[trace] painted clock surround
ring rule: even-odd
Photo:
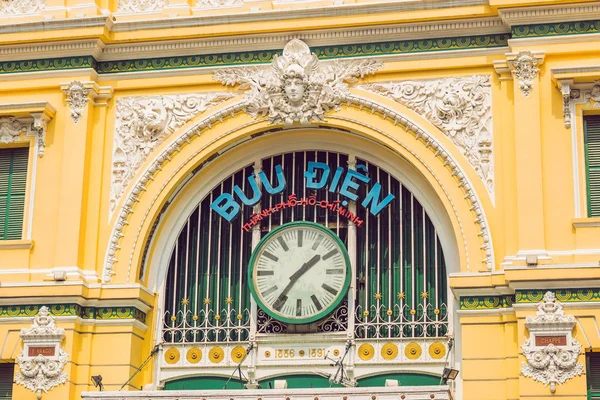
[[[304,221],[297,221],[284,224],[269,232],[259,243],[253,252],[249,262],[248,276],[250,291],[260,308],[273,318],[283,322],[297,325],[310,323],[321,320],[333,312],[346,296],[350,281],[351,272],[350,267],[350,262],[346,247],[337,235],[329,229],[317,223]],[[328,252],[320,250],[328,240],[334,247],[333,252],[337,248],[341,257],[345,276],[332,300],[323,305],[321,310],[316,309],[316,305],[310,304],[315,311],[304,317],[286,314],[274,309],[277,302],[277,297],[269,305],[265,300],[265,296],[257,286],[257,278],[254,273],[258,270],[266,248],[278,240],[278,247],[282,247],[279,241],[287,232],[297,232],[301,230],[316,230],[325,235],[317,249],[313,249],[314,240],[310,242],[311,246],[306,246],[309,255],[299,258],[298,263],[289,268],[280,264],[274,268],[285,268],[281,275],[274,275],[275,279],[285,279],[280,283],[291,286],[290,292],[295,287],[306,287],[306,285],[294,285],[285,280],[288,276],[292,280],[294,274],[304,267],[308,273],[317,278],[319,269],[323,271],[323,275],[326,276],[325,268],[315,265],[324,262],[331,268],[338,265],[332,260],[336,259],[335,255],[324,260]],[[292,243],[285,242],[289,247],[291,258],[299,249]],[[282,293],[282,289],[278,289],[272,293],[277,296]],[[297,280],[306,280],[306,276],[301,276]],[[323,302],[323,297],[319,297],[316,302]],[[265,289],[268,291],[275,286],[271,285]],[[272,264],[277,262],[269,259]],[[268,282],[268,278],[262,278]],[[276,282],[271,279],[271,283]]]

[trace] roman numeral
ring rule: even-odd
[[[298,247],[302,247],[303,237],[303,232],[304,231],[300,230],[298,232]]]
[[[278,236],[278,241],[284,250],[285,251],[287,252],[289,249],[286,243],[281,236],[279,238]]]
[[[336,249],[334,249],[322,257],[323,260],[328,260],[326,259],[330,258],[338,253],[338,250]]]
[[[332,295],[336,295],[337,293],[337,291],[333,288],[326,284],[323,284],[322,287],[324,289],[328,292],[332,294]]]
[[[322,306],[316,296],[314,294],[310,296],[313,303],[317,309],[318,311],[322,310]]]
[[[274,275],[274,271],[270,270],[260,270],[258,271],[257,272],[257,276],[270,276]]]
[[[263,256],[272,260],[273,261],[277,262],[278,260],[278,258],[274,255],[266,251],[264,251],[263,254]]]
[[[264,292],[262,293],[263,297],[265,297],[274,292],[278,290],[278,288],[276,285],[268,289]]]
[[[302,301],[301,299],[297,299],[296,306],[296,316],[301,316],[302,314]]]

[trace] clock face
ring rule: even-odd
[[[275,229],[262,239],[251,257],[249,273],[251,291],[259,306],[273,318],[289,323],[300,324],[317,321],[333,311],[343,298],[347,290],[350,278],[349,261],[345,247],[338,237],[330,230],[321,225],[309,222],[292,222]]]

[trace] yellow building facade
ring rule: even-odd
[[[502,0],[427,1],[153,0],[5,0],[0,3],[0,332],[6,399],[197,398],[370,399],[595,399],[600,339],[600,41],[600,6],[597,2]],[[445,367],[460,371],[454,380],[441,377]],[[99,392],[91,377],[100,377],[105,392]]]

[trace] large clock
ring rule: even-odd
[[[348,255],[344,245],[334,232],[324,226],[310,222],[291,222],[274,229],[261,240],[251,256],[249,268],[249,280],[251,293],[258,304],[269,316],[281,321],[294,324],[307,324],[321,319],[333,311],[345,296],[350,282],[350,265]]]

